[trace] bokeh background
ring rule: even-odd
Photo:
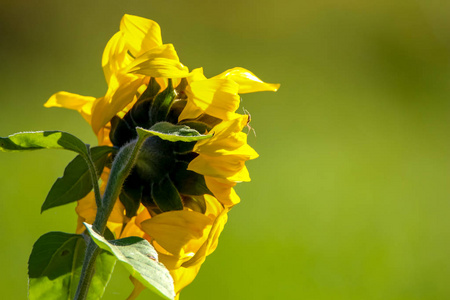
[[[450,2],[434,0],[380,0],[376,1],[344,0],[175,1],[59,0],[0,0],[0,137],[26,130],[66,130],[94,145],[96,141],[91,129],[76,112],[62,109],[45,109],[42,104],[55,92],[62,90],[95,96],[104,95],[106,87],[101,68],[101,54],[108,40],[118,29],[120,19],[124,13],[135,14],[155,20],[162,26],[163,42],[174,44],[183,63],[191,69],[203,66],[207,77],[236,66],[246,67],[268,82],[282,83],[280,92],[243,95],[243,105],[251,114],[256,136],[249,134],[249,142],[262,156],[248,163],[253,182],[237,187],[243,201],[232,210],[218,248],[207,260],[195,281],[183,291],[181,299],[450,299]],[[74,154],[53,150],[0,155],[0,286],[2,299],[25,299],[27,294],[27,260],[34,242],[44,233],[55,230],[73,233],[76,221],[73,204],[39,213],[47,192]],[[117,265],[104,299],[125,299],[132,287],[122,266]],[[144,292],[140,299],[156,299],[150,292]]]

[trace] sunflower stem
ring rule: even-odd
[[[90,236],[87,236],[88,240],[86,249],[85,258],[83,265],[82,271],[80,277],[80,279],[74,299],[86,299],[88,294],[89,288],[94,274],[95,266],[95,262],[97,257],[101,250],[95,243]]]
[[[97,212],[95,220],[93,224],[93,229],[102,236],[105,231],[108,219],[113,209],[122,187],[125,180],[131,171],[136,161],[140,149],[143,143],[148,136],[139,136],[137,139],[123,146],[114,160],[108,181],[102,200],[97,202]],[[85,300],[87,296],[92,278],[95,271],[95,262],[97,257],[101,250],[95,243],[90,236],[87,236],[87,247],[80,280],[78,285],[76,294],[74,298],[76,300]]]

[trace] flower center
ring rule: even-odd
[[[185,207],[204,213],[206,208],[204,194],[212,194],[207,187],[203,176],[187,169],[188,164],[199,154],[192,152],[195,142],[169,142],[154,136],[146,140],[140,150],[135,166],[125,182],[119,198],[126,208],[126,215],[131,218],[135,216],[141,202],[146,207],[152,215],[173,210],[181,210]],[[114,146],[120,147],[137,138],[136,126],[148,129],[158,122],[169,122],[173,124],[183,124],[203,133],[209,130],[219,120],[207,115],[203,115],[195,119],[178,122],[178,118],[186,104],[186,97],[184,91],[188,83],[184,78],[177,87],[173,89],[172,80],[168,79],[168,87],[162,92],[158,83],[152,77],[146,89],[130,110],[122,118],[115,116],[111,121],[110,139]]]

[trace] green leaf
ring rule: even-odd
[[[28,150],[49,149],[64,149],[74,151],[80,154],[88,155],[87,146],[79,139],[73,135],[62,131],[38,131],[34,132],[23,132],[14,134],[4,138],[0,138],[0,151],[7,152],[12,152]]]
[[[155,249],[150,245],[148,241],[139,237],[129,237],[117,240],[108,241],[93,230],[91,225],[84,223],[95,243],[101,248],[113,254],[120,261],[121,261],[130,274],[146,287],[161,296],[167,299],[174,299],[175,296],[173,280],[169,272],[164,265],[158,262],[158,255]]]
[[[141,202],[142,190],[142,186],[138,186],[140,187],[132,188],[126,188],[128,189],[123,188],[119,196],[120,202],[124,205],[126,212],[126,216],[129,218],[136,216],[138,210]]]
[[[41,208],[41,213],[48,209],[77,201],[85,197],[93,188],[90,172],[85,160],[81,155],[77,155],[65,168],[64,175],[56,180],[48,194]],[[114,148],[106,146],[100,146],[91,148],[91,156],[97,171],[97,176],[100,176],[106,163],[109,154],[115,151]]]
[[[168,211],[177,210],[183,210],[183,205],[180,194],[177,189],[168,176],[164,176],[161,180],[157,182],[153,182],[152,185],[151,194],[154,201],[157,205],[160,210],[164,212]]]
[[[75,295],[81,272],[86,247],[84,239],[81,235],[71,234],[60,232],[49,232],[40,237],[34,245],[28,262],[29,268],[29,300],[36,300],[44,299],[48,300],[73,299]],[[111,276],[115,264],[116,258],[103,250],[96,260],[96,271],[93,278],[87,299],[93,300],[100,299]]]
[[[154,125],[148,130],[138,127],[136,129],[138,134],[141,139],[146,138],[152,136],[157,136],[164,140],[175,142],[179,141],[186,142],[191,142],[211,138],[212,134],[207,135],[203,135],[194,129],[187,126],[181,125],[176,125],[166,122],[159,122]]]
[[[195,196],[202,195],[206,194],[213,195],[207,186],[203,175],[197,173],[187,169],[189,163],[181,162],[177,162],[174,169],[170,174],[170,178],[180,193],[184,195],[188,195]]]

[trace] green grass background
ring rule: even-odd
[[[125,12],[153,19],[161,25],[164,42],[174,44],[183,63],[191,69],[202,66],[209,77],[235,66],[247,67],[267,82],[281,82],[280,92],[243,95],[243,106],[250,111],[257,136],[249,135],[249,142],[262,156],[248,164],[253,181],[238,187],[242,202],[232,210],[217,251],[207,259],[194,283],[183,291],[181,299],[450,299],[450,51],[450,2],[433,0],[393,0],[363,1],[359,0],[161,1],[122,1],[0,0],[0,137],[24,130],[66,130],[95,145],[96,140],[90,128],[76,112],[62,109],[45,109],[42,104],[55,92],[62,90],[100,97],[107,90],[101,68],[101,55],[106,42],[118,29],[120,19]],[[55,179],[63,173],[64,166],[73,158],[73,154],[55,150],[27,153],[0,154],[0,283],[2,299],[25,299],[27,294],[27,260],[34,242],[43,234],[52,230],[74,232],[76,222],[73,204],[40,213],[40,207]],[[125,299],[132,288],[123,267],[117,266],[104,299]],[[140,299],[155,299],[148,291]]]

